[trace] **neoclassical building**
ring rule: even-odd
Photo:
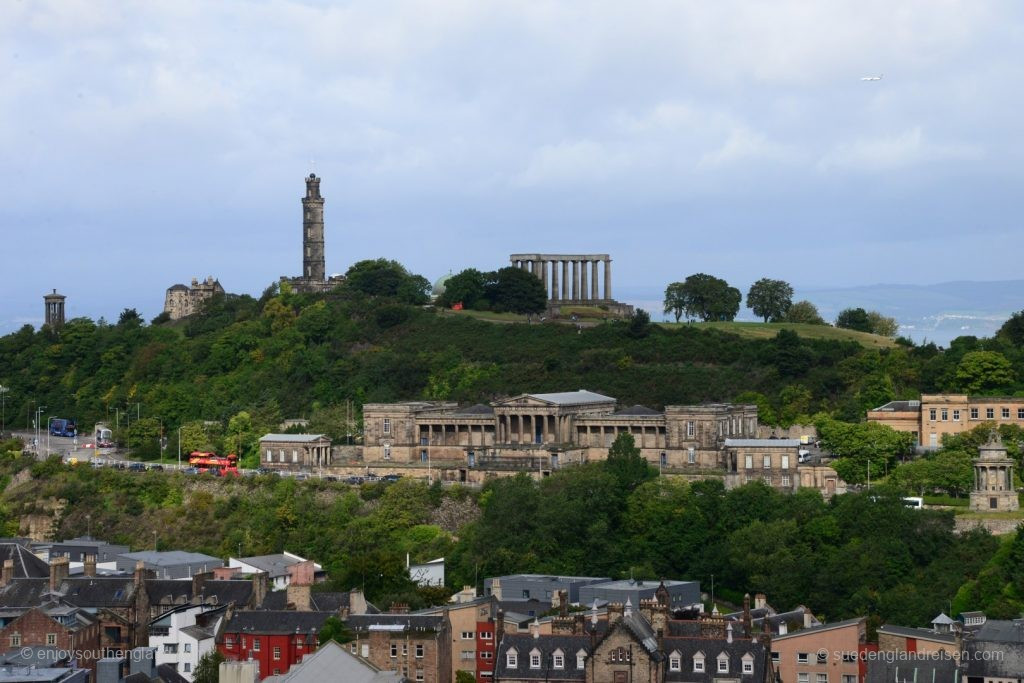
[[[166,290],[164,312],[167,312],[173,321],[193,314],[198,311],[202,303],[216,295],[225,293],[224,288],[212,275],[201,282],[196,278],[191,279],[191,287],[180,284],[173,285]]]
[[[568,392],[524,394],[486,404],[460,407],[454,402],[426,401],[364,405],[364,438],[363,457],[366,462],[385,462],[485,469],[529,469],[547,472],[564,464],[604,459],[615,438],[622,433],[631,433],[644,458],[656,466],[698,474],[706,470],[723,471],[726,467],[723,448],[726,438],[754,438],[757,433],[757,410],[755,405],[711,404],[692,406],[667,406],[663,412],[640,406],[618,409],[616,399],[586,390]]]

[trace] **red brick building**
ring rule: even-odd
[[[477,622],[476,633],[476,677],[477,683],[488,683],[493,679],[497,638],[494,618]]]
[[[318,635],[328,617],[337,616],[335,612],[269,611],[237,611],[231,616],[218,640],[217,649],[229,660],[253,660],[258,662],[260,679],[273,675],[287,673],[291,666],[302,661],[306,654],[316,651],[318,644]]]
[[[79,667],[95,669],[95,661],[102,656],[100,649],[100,622],[93,616],[78,608],[60,603],[51,603],[46,606],[30,608],[0,629],[0,644],[6,649],[17,649],[25,647],[45,647],[69,653]]]

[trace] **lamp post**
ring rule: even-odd
[[[5,404],[6,396],[9,391],[9,387],[0,385],[0,433],[5,432]]]
[[[50,422],[57,416],[48,416],[47,426],[46,430],[47,432],[46,437],[47,435],[46,450],[46,457],[48,458],[50,454]]]
[[[35,418],[34,423],[36,436],[35,437],[34,444],[37,455],[38,455],[39,441],[39,421],[41,417],[41,413],[45,410],[46,406],[37,406],[35,413]]]

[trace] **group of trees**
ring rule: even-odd
[[[836,318],[836,327],[843,328],[885,336],[893,337],[897,334],[899,326],[894,318],[884,316],[876,311],[867,311],[860,307],[843,309]]]
[[[471,268],[463,270],[447,279],[444,292],[439,296],[438,304],[448,308],[458,304],[470,309],[529,314],[542,312],[547,307],[547,296],[542,282],[530,272],[516,267],[506,267],[496,271],[484,272]]]

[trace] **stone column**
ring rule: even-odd
[[[551,261],[551,286],[549,294],[551,300],[559,300],[559,272],[558,274],[559,265],[559,261]]]
[[[568,300],[570,293],[569,264],[570,263],[566,260],[561,261],[562,277],[562,285],[561,300]]]
[[[549,281],[548,278],[548,272],[549,262],[545,260],[539,261],[541,272],[541,280],[544,286],[546,293],[548,290]]]
[[[607,301],[612,299],[611,278],[611,259],[607,258],[604,262],[605,277],[604,286],[604,297]]]
[[[588,274],[588,261],[584,260],[581,261],[580,282],[580,299],[584,300],[588,299],[588,288],[587,284]]]
[[[599,300],[598,276],[599,278],[598,267],[599,262],[595,260],[592,263],[591,295],[591,300]]]
[[[579,297],[579,290],[578,267],[578,261],[574,260],[571,262],[572,278],[572,289],[571,296],[572,300],[577,300]]]

